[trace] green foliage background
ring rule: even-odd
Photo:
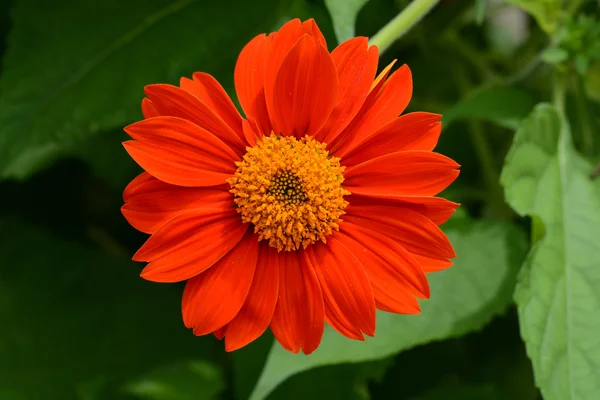
[[[122,148],[123,126],[140,118],[144,84],[175,83],[199,70],[214,74],[234,98],[233,69],[238,52],[253,35],[274,30],[291,18],[315,18],[331,47],[353,35],[372,36],[411,2],[407,0],[247,0],[228,2],[196,0],[1,0],[0,5],[0,395],[2,400],[349,399],[431,399],[600,400],[600,177],[600,118],[600,36],[598,2],[581,0],[444,0],[381,56],[381,67],[396,59],[412,68],[415,90],[409,110],[444,113],[444,130],[437,150],[462,164],[460,179],[443,195],[464,205],[443,228],[459,254],[452,269],[431,275],[432,296],[419,316],[378,315],[376,337],[357,343],[327,329],[321,347],[310,356],[287,354],[268,333],[246,348],[228,354],[213,336],[198,338],[184,328],[180,314],[181,285],[158,285],[138,278],[142,266],[129,259],[146,238],[128,225],[120,214],[122,188],[140,171]]]

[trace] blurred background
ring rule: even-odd
[[[248,399],[258,385],[268,399],[420,399],[541,399],[521,337],[511,291],[527,247],[528,224],[506,205],[498,177],[517,126],[538,101],[551,99],[551,71],[574,54],[586,54],[586,61],[575,61],[582,72],[570,83],[569,103],[574,142],[590,161],[598,162],[600,141],[597,136],[600,93],[600,41],[553,48],[542,24],[517,6],[503,1],[442,0],[426,17],[381,56],[380,69],[394,59],[411,66],[415,93],[408,110],[444,113],[444,129],[437,150],[462,164],[460,179],[443,195],[464,205],[445,228],[458,250],[457,271],[478,271],[475,283],[457,273],[433,282],[431,313],[424,316],[383,320],[379,349],[373,356],[341,357],[347,339],[335,334],[326,338],[337,343],[337,353],[324,351],[315,362],[280,356],[269,332],[248,347],[231,354],[212,336],[196,337],[182,325],[180,310],[181,285],[148,283],[138,276],[143,266],[129,260],[147,237],[129,226],[120,213],[123,187],[141,171],[122,149],[123,126],[142,118],[140,107],[144,84],[177,82],[199,70],[215,75],[234,99],[233,71],[237,54],[254,35],[275,30],[290,18],[315,18],[333,50],[339,37],[352,36],[354,23],[343,15],[364,4],[357,16],[355,35],[372,36],[410,2],[401,0],[338,1],[306,0],[241,0],[232,2],[195,0],[0,0],[0,400],[125,400]],[[596,1],[575,1],[579,11],[569,17],[599,38]]]

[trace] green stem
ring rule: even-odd
[[[406,33],[410,28],[424,17],[440,0],[415,0],[371,38],[370,43],[372,45],[376,45],[379,49],[380,53],[382,53],[397,39]]]
[[[582,77],[579,74],[575,73],[575,95],[576,93],[575,99],[577,103],[577,112],[581,128],[583,153],[584,155],[591,156],[594,152],[594,137],[591,126],[591,118],[590,118],[588,105],[585,98],[585,91]]]
[[[553,91],[553,102],[559,114],[564,117],[565,113],[566,84],[564,75],[556,70],[555,73]]]

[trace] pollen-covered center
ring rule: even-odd
[[[255,233],[259,235],[259,240],[268,240],[271,246],[280,250],[293,251],[319,241],[326,242],[326,236],[339,227],[340,217],[349,203],[342,197],[351,193],[342,188],[344,166],[340,166],[339,158],[330,156],[324,145],[310,137],[298,139],[294,137],[280,137],[273,134],[262,139],[253,147],[248,149],[242,160],[236,164],[238,168],[234,176],[228,180],[235,198],[235,202],[244,222],[253,224]]]

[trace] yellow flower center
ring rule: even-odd
[[[279,250],[293,251],[319,241],[326,242],[326,236],[339,228],[340,217],[349,203],[342,197],[351,193],[342,188],[344,166],[340,166],[339,158],[330,156],[323,143],[316,141],[311,137],[280,137],[273,134],[262,139],[253,147],[248,149],[242,160],[236,164],[238,168],[234,177],[228,179],[237,209],[245,223],[252,223],[259,240],[269,240],[269,245]]]

